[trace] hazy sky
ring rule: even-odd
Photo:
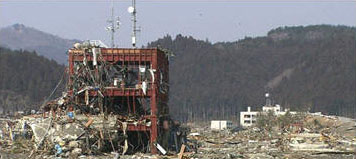
[[[274,0],[272,1],[264,0],[163,0],[137,0],[138,24],[142,30],[138,35],[138,46],[144,45],[165,35],[169,34],[174,36],[179,33],[186,35],[190,35],[196,38],[205,40],[206,38],[213,42],[222,41],[234,41],[249,36],[253,37],[266,35],[269,30],[281,26],[309,25],[314,24],[326,24],[356,26],[356,0],[346,0]],[[107,25],[106,21],[110,16],[110,8],[111,4],[110,0],[0,0],[0,27],[4,27],[16,23],[21,23],[65,38],[86,40],[89,39],[98,39],[103,40],[106,44],[110,44],[110,38],[109,33],[104,29]],[[122,47],[128,47],[130,44],[131,26],[130,15],[127,10],[131,3],[131,0],[115,0],[115,15],[120,17],[122,23],[121,28],[116,35],[117,43]]]

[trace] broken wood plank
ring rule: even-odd
[[[185,149],[186,146],[183,144],[182,144],[178,157],[178,159],[182,159]]]

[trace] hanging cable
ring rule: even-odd
[[[64,70],[64,72],[62,74],[60,81],[58,82],[56,86],[52,91],[50,95],[45,99],[40,108],[42,109],[49,100],[53,95],[56,91],[62,82],[63,81],[66,70]]]

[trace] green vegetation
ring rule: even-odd
[[[184,121],[190,120],[199,121],[208,121],[212,119],[224,119],[237,120],[239,112],[245,110],[249,104],[254,109],[260,108],[264,102],[264,93],[268,90],[273,94],[274,100],[282,106],[295,110],[321,111],[326,114],[334,114],[356,118],[356,27],[317,25],[305,27],[283,27],[272,30],[264,37],[247,38],[234,42],[221,42],[213,44],[206,40],[205,41],[179,35],[174,38],[168,35],[163,38],[148,44],[148,47],[159,46],[171,50],[175,55],[170,62],[170,112],[177,119]],[[48,96],[59,80],[65,67],[32,52],[22,51],[14,51],[0,48],[0,105],[8,110],[20,110],[37,106]],[[282,127],[287,123],[280,123]],[[65,52],[60,56],[65,56]]]
[[[264,130],[268,132],[272,131],[273,128],[277,128],[281,130],[285,130],[290,131],[291,126],[293,126],[293,124],[301,124],[305,118],[305,113],[303,113],[291,114],[290,111],[288,111],[283,115],[278,115],[280,116],[275,115],[273,111],[270,111],[266,113],[259,113],[256,120],[256,127],[257,127],[262,130]]]
[[[34,108],[38,108],[41,103],[45,97],[49,95],[60,79],[64,71],[64,66],[57,64],[54,60],[49,60],[33,52],[21,51],[14,51],[4,48],[0,48],[0,106],[3,108],[5,112],[10,111],[26,110]],[[63,90],[63,84],[60,89]]]
[[[247,38],[234,42],[222,42],[213,44],[207,41],[198,40],[180,35],[174,38],[167,36],[149,44],[149,46],[159,46],[169,49],[175,54],[170,63],[170,105],[172,114],[182,120],[201,120],[208,121],[212,119],[225,119],[236,120],[239,112],[245,109],[249,105],[256,109],[260,108],[264,102],[264,94],[266,90],[272,92],[275,101],[292,110],[300,110],[321,111],[327,114],[333,114],[351,117],[356,117],[356,27],[339,26],[318,25],[305,27],[283,27],[271,30],[266,37]]]
[[[259,113],[257,116],[256,123],[256,127],[261,128],[259,129],[263,129],[267,131],[271,131],[273,127],[277,125],[277,121],[279,121],[273,111],[269,111],[266,113]]]

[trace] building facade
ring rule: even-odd
[[[267,105],[269,106],[264,106],[262,107],[262,111],[251,111],[251,107],[247,107],[247,111],[244,111],[240,112],[240,125],[243,127],[247,127],[252,126],[256,123],[257,119],[257,115],[260,113],[264,113],[266,114],[271,111],[277,116],[283,115],[287,112],[291,113],[292,114],[296,114],[296,112],[288,111],[290,110],[288,109],[282,110],[280,105],[274,105],[276,106]]]
[[[211,123],[211,129],[214,130],[218,130],[231,129],[233,125],[232,126],[232,121],[222,120],[212,120]]]

